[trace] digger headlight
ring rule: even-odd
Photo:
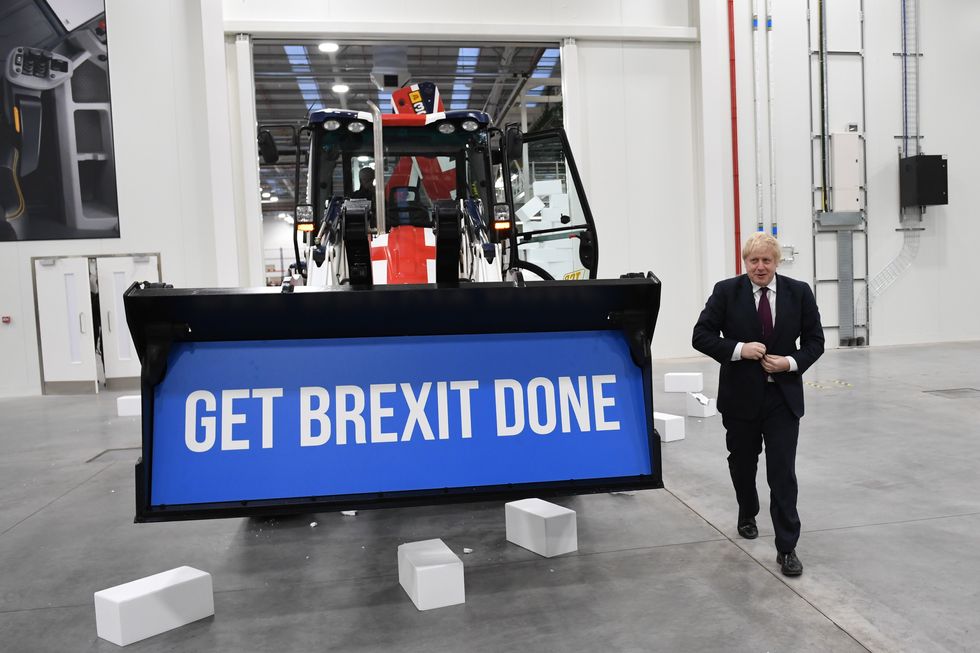
[[[455,132],[455,125],[448,122],[444,122],[438,125],[438,131],[443,134],[451,134]]]
[[[509,205],[505,203],[494,204],[493,209],[489,238],[491,242],[498,243],[510,238],[513,228],[512,214]]]
[[[359,121],[355,121],[347,124],[347,129],[352,133],[360,133],[364,131],[366,127],[364,123]]]
[[[324,122],[324,128],[329,131],[334,131],[340,128],[341,124],[339,120],[333,119],[329,119]]]
[[[505,204],[498,204],[494,206],[493,225],[494,230],[498,231],[502,231],[510,229],[512,224],[509,206]]]
[[[308,205],[300,205],[296,207],[296,214],[295,225],[297,230],[303,232],[311,232],[315,229],[313,207],[307,204]]]
[[[478,130],[478,123],[473,120],[466,120],[462,122],[461,126],[464,131],[471,132]]]

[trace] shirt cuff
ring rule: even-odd
[[[735,347],[731,359],[732,362],[741,360],[741,351],[744,344],[743,342],[738,342]]]
[[[790,356],[785,357],[789,364],[789,372],[794,372],[798,371],[798,365],[794,358]]]

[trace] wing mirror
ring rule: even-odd
[[[278,148],[272,135],[268,130],[260,130],[258,133],[258,150],[263,162],[267,164],[274,164],[278,162],[279,156]]]

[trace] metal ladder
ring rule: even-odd
[[[860,3],[858,18],[860,22],[860,42],[858,50],[828,50],[826,46],[826,19],[823,0],[817,0],[819,47],[813,48],[813,2],[807,1],[807,23],[809,66],[811,153],[811,200],[814,292],[819,305],[821,297],[826,297],[831,286],[837,285],[838,324],[823,324],[825,331],[837,331],[840,347],[846,347],[870,344],[870,312],[866,299],[868,290],[867,173],[867,144],[864,134],[866,130],[864,1]],[[829,59],[856,58],[860,61],[860,121],[838,126],[839,133],[856,132],[861,155],[858,210],[834,206],[834,188],[830,180],[828,142],[830,138],[828,78],[827,70]],[[818,265],[818,248],[829,241],[836,252],[836,276],[831,276]],[[864,248],[864,267],[856,272],[854,262],[855,238],[859,238]],[[863,297],[861,314],[856,314],[854,293],[861,293]],[[819,72],[815,87],[814,58]],[[820,98],[814,116],[814,95]],[[816,160],[820,162],[821,170],[817,170]]]

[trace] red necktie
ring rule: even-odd
[[[763,342],[768,342],[770,336],[773,330],[773,322],[770,304],[767,296],[769,288],[763,286],[760,290],[760,295],[758,307],[758,314],[763,336]]]

